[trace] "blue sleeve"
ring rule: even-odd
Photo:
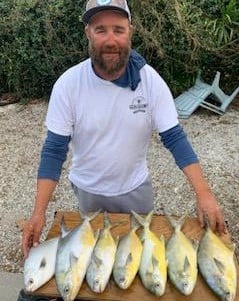
[[[46,139],[42,149],[40,163],[38,171],[38,179],[49,179],[57,181],[59,180],[61,173],[62,166],[65,160],[66,160],[68,149],[68,145],[72,137],[68,136],[64,136],[56,134],[48,130]]]
[[[166,148],[171,152],[174,158],[176,163],[180,169],[182,169],[187,166],[194,163],[198,163],[199,161],[191,145],[188,140],[183,128],[179,125],[176,126],[166,131],[159,134],[161,136],[161,140]]]

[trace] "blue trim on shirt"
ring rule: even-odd
[[[188,140],[183,128],[179,125],[176,126],[166,131],[159,134],[161,136],[161,140],[166,148],[171,152],[174,158],[176,163],[180,169],[182,169],[187,166],[194,163],[198,163],[199,161],[191,145]]]
[[[140,70],[146,63],[145,59],[139,54],[134,50],[131,50],[125,73],[119,78],[118,79],[111,81],[116,85],[124,88],[129,87],[130,87],[132,91],[135,91],[138,85],[141,80],[140,74]]]
[[[56,134],[48,130],[46,139],[42,149],[41,155],[41,159],[38,171],[38,179],[44,178],[45,179],[52,179],[50,180],[58,181],[60,177],[61,173],[62,166],[66,159],[68,150],[68,146],[71,139],[71,136],[64,136]]]

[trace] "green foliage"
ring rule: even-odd
[[[237,0],[224,1],[222,0],[173,0],[169,1],[165,0],[158,1],[144,0],[138,6],[138,0],[132,0],[131,5],[133,9],[136,40],[139,50],[148,60],[163,76],[169,84],[175,95],[181,92],[194,83],[197,72],[200,68],[203,72],[203,77],[215,76],[216,70],[222,72],[222,83],[225,88],[230,90],[238,86],[239,80],[239,72],[238,53],[239,49],[238,38],[238,4]],[[211,26],[212,23],[216,25],[217,32]],[[232,22],[226,22],[229,18]]]
[[[0,47],[0,82],[4,84],[4,90],[11,91],[20,96],[36,96],[36,97],[48,95],[53,84],[57,77],[66,69],[86,56],[87,44],[84,37],[82,24],[79,20],[79,15],[82,11],[84,1],[54,0],[43,1],[33,0],[11,0],[11,2],[6,2],[2,8],[4,12],[3,21],[0,26],[0,39],[3,42]]]
[[[238,72],[239,68],[238,54],[239,50],[239,5],[237,0],[128,0],[132,12],[135,31],[133,38],[133,45],[166,80],[175,95],[181,92],[194,83],[195,77],[199,69],[203,69],[203,77],[214,77],[216,70],[222,72],[223,86],[230,91],[238,86],[239,76]],[[0,25],[0,92],[13,92],[20,97],[37,97],[48,96],[54,82],[66,69],[87,57],[87,41],[84,34],[84,27],[81,21],[81,17],[85,6],[86,0],[1,0],[0,5],[1,20]]]

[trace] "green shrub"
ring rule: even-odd
[[[239,5],[237,0],[151,0],[128,0],[129,5],[132,11],[135,33],[133,37],[133,45],[162,76],[168,83],[174,94],[178,94],[194,83],[195,77],[200,68],[203,72],[203,77],[209,79],[215,75],[216,69],[222,73],[222,84],[224,88],[230,91],[238,85],[238,73],[239,67],[238,56],[239,48],[238,17]],[[86,0],[2,0],[0,6],[2,22],[0,24],[0,92],[13,92],[20,97],[39,97],[48,96],[55,81],[63,71],[87,57],[87,41],[84,34],[84,28],[80,17],[83,13]]]
[[[4,90],[12,91],[20,96],[28,97],[32,96],[37,97],[48,95],[53,84],[57,77],[66,69],[86,56],[87,45],[83,35],[83,27],[81,22],[79,22],[79,15],[83,9],[84,1],[77,1],[61,0],[55,1],[51,0],[45,1],[38,1],[15,1],[10,10],[5,13],[4,21],[1,25],[0,32],[0,37],[3,42],[0,49],[0,63],[1,67],[0,74],[0,80],[4,85]]]

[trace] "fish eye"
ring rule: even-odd
[[[156,288],[160,288],[160,286],[161,288],[160,283],[156,283],[155,286]]]
[[[122,277],[119,279],[120,283],[126,282],[125,281],[125,277]]]
[[[29,284],[34,284],[34,280],[32,278],[30,279],[29,280]]]
[[[186,282],[184,282],[183,285],[184,288],[186,288],[190,285]]]
[[[69,287],[65,287],[64,290],[65,295],[66,294],[69,293]]]

